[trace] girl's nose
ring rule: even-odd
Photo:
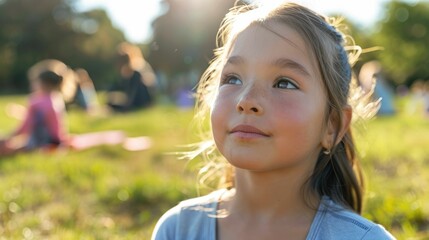
[[[247,89],[240,95],[236,108],[239,113],[250,114],[255,114],[259,115],[263,113],[263,108],[261,104],[261,100],[262,94],[257,90],[255,86],[252,86]]]

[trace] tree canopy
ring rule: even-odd
[[[386,6],[387,9],[384,21],[379,22],[377,27],[378,31],[373,34],[373,42],[377,45],[383,47],[383,51],[378,52],[377,56],[381,62],[384,69],[389,78],[397,84],[401,84],[405,83],[409,84],[418,79],[429,79],[429,48],[429,2],[418,2],[414,4],[396,1],[391,1]]]
[[[112,23],[104,10],[94,10],[89,12],[79,13],[75,11],[71,1],[65,0],[40,0],[36,2],[29,0],[3,0],[0,4],[0,56],[0,88],[5,89],[26,89],[28,85],[26,76],[28,68],[37,62],[44,59],[53,58],[60,60],[72,67],[84,67],[91,73],[95,81],[109,81],[112,58],[117,44],[125,39],[121,31],[113,27]]]

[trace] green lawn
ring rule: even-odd
[[[171,152],[180,151],[178,145],[191,143],[196,140],[190,124],[194,110],[184,110],[169,106],[157,106],[150,109],[124,115],[112,115],[108,117],[89,116],[74,108],[69,115],[70,133],[80,133],[118,129],[124,130],[129,136],[151,136],[155,145],[149,150],[138,152],[127,152],[120,146],[107,147],[103,146],[78,152],[64,150],[49,154],[41,153],[22,154],[0,159],[0,239],[149,239],[155,223],[162,213],[182,199],[196,196],[196,176],[187,162],[177,159]],[[382,224],[399,239],[429,239],[429,165],[429,119],[421,117],[411,117],[400,114],[394,117],[379,117],[359,127],[359,131],[356,135],[367,182],[365,216]],[[23,96],[0,96],[0,136],[4,136],[17,125],[17,121],[6,116],[4,109],[8,102],[26,103]]]

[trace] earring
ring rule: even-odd
[[[327,149],[322,152],[326,155],[328,155],[332,152],[328,149]]]

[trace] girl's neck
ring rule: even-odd
[[[256,216],[261,215],[274,219],[281,216],[292,216],[294,215],[301,216],[305,214],[313,215],[320,201],[318,197],[313,194],[304,195],[302,186],[306,183],[308,176],[301,173],[271,173],[267,174],[263,173],[258,173],[236,169],[236,187],[235,192],[228,205],[229,211],[237,211],[241,214],[247,214]]]
[[[217,220],[217,233],[218,239],[280,239],[286,236],[291,239],[305,239],[311,227],[320,200],[315,196],[304,199],[303,193],[301,187],[307,179],[298,174],[268,174],[249,172],[251,171],[236,170],[236,188],[224,193],[218,206],[218,210],[225,213],[225,217],[222,217]]]

